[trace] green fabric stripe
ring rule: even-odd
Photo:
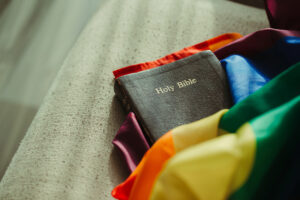
[[[231,196],[231,199],[278,199],[281,189],[286,171],[287,165],[287,161],[293,156],[292,152],[297,149],[297,145],[300,141],[299,127],[298,122],[300,110],[300,95],[289,102],[262,115],[249,122],[255,132],[257,147],[254,164],[250,177],[242,187]]]
[[[300,62],[299,62],[277,76],[263,87],[254,93],[244,100],[232,107],[222,118],[220,122],[220,128],[226,131],[231,132],[235,132],[241,125],[259,115],[280,105],[299,95],[300,87],[299,81],[300,69]]]
[[[287,167],[292,167],[292,156],[295,156],[293,151],[298,151],[296,148],[300,140],[296,125],[299,117],[300,109],[300,86],[299,82],[300,74],[300,62],[280,74],[259,90],[247,98],[230,109],[222,118],[220,124],[220,128],[228,132],[235,132],[244,123],[249,122],[254,131],[256,138],[257,146],[253,168],[249,177],[243,186],[230,196],[230,199],[275,199],[282,198],[282,182],[286,182],[293,176],[288,173]]]

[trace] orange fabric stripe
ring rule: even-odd
[[[169,132],[165,134],[147,151],[142,160],[137,167],[127,179],[122,183],[113,189],[112,196],[118,199],[123,200],[127,199],[138,200],[148,199],[153,185],[159,173],[166,162],[175,154],[175,150],[172,135],[170,130]]]
[[[132,73],[134,73],[145,70],[161,66],[175,61],[192,55],[201,51],[208,50],[215,51],[224,46],[242,37],[242,35],[238,33],[226,33],[224,34],[208,40],[189,47],[184,48],[178,51],[156,60],[138,64],[132,65],[118,69],[114,71],[113,72],[115,78]]]

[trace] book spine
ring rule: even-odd
[[[127,93],[123,87],[121,83],[117,78],[115,81],[114,87],[114,91],[117,97],[121,103],[126,112],[130,112],[130,111],[134,112],[143,132],[145,137],[149,144],[153,144],[154,142],[149,131],[144,125],[142,118],[141,118],[139,113],[135,108],[130,99]]]
[[[115,80],[114,89],[114,91],[117,97],[126,111],[126,112],[130,112],[132,110],[130,105],[128,101],[128,97],[126,93],[121,85],[120,81],[119,80]]]

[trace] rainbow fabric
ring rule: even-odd
[[[299,173],[295,173],[299,165],[299,160],[297,156],[299,149],[297,144],[300,140],[298,121],[300,109],[300,85],[297,80],[300,75],[300,63],[291,67],[244,100],[237,104],[228,111],[224,110],[209,117],[196,122],[178,127],[170,131],[157,141],[145,155],[136,169],[125,182],[116,187],[112,192],[113,197],[120,199],[229,199],[269,199],[298,197],[297,188],[299,181]]]
[[[290,66],[300,61],[300,54],[297,52],[300,52],[300,37],[289,36],[285,36],[274,43],[272,47],[268,49],[261,52],[257,52],[251,55],[246,55],[234,54],[229,56],[221,61],[222,64],[226,71],[232,96],[233,96],[234,104],[242,100],[260,88],[264,85],[271,79],[282,72]]]
[[[229,43],[222,48],[221,44],[226,44],[230,40],[226,40],[218,44],[219,49],[215,49],[216,55],[220,58],[224,58],[221,62],[226,71],[232,96],[235,104],[239,102],[266,84],[271,79],[292,65],[300,61],[300,54],[296,53],[300,51],[300,31],[290,31],[271,29],[267,28],[253,33]],[[136,145],[128,145],[128,141],[133,141],[129,144],[133,144],[137,141],[146,141],[142,134],[137,135],[134,129],[124,134],[120,128],[113,143],[118,143],[117,148],[119,148],[126,161],[127,165],[131,172],[136,168],[136,163],[139,162],[145,151],[140,151],[140,148],[135,148],[142,143]],[[222,41],[221,38],[238,38],[230,34],[225,34],[212,39],[210,41]],[[180,51],[182,55],[187,55],[192,53],[189,47]],[[173,60],[168,60],[164,59],[163,62],[172,62]],[[154,63],[150,62],[152,67],[159,67],[154,65]],[[144,145],[144,149],[149,149],[148,145]],[[120,72],[128,67],[120,68]],[[140,129],[138,124],[136,124],[136,128]],[[172,57],[173,56],[167,56],[163,58]],[[175,58],[179,59],[180,55]],[[122,138],[118,136],[122,134]],[[196,52],[195,48],[193,52]],[[143,64],[139,64],[141,67]]]
[[[262,88],[224,114],[215,130],[220,136],[214,139],[200,143],[180,152],[165,165],[156,179],[151,190],[150,199],[224,199],[228,198],[233,199],[299,199],[299,171],[300,160],[298,156],[299,151],[300,133],[298,124],[300,109],[300,86],[299,82],[300,70],[300,62],[271,81]],[[208,127],[206,119],[197,123]],[[186,126],[184,133],[190,134]]]
[[[300,18],[299,9],[299,2],[295,0],[282,1],[278,0],[265,0],[267,13],[272,28],[295,29],[293,30],[284,30],[268,28],[255,32],[244,37],[230,42],[225,46],[214,50],[215,55],[219,58],[226,71],[235,104],[230,110],[223,110],[211,116],[193,123],[178,127],[163,135],[146,153],[137,167],[127,179],[113,190],[112,194],[115,198],[123,200],[128,199],[136,200],[151,199],[161,200],[174,199],[267,199],[300,199],[300,175],[299,171],[300,165],[299,152],[300,132],[298,126],[300,107],[300,85],[298,80],[300,76],[300,41],[299,22]],[[158,66],[177,60],[192,53],[195,46],[198,51],[203,47],[199,44],[156,61],[129,67],[128,69],[121,69],[119,76],[123,73],[132,73]]]

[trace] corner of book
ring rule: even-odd
[[[123,97],[121,90],[121,88],[119,87],[121,87],[118,79],[115,79],[114,84],[114,91],[117,97],[117,98],[121,100],[123,98],[122,95]]]

